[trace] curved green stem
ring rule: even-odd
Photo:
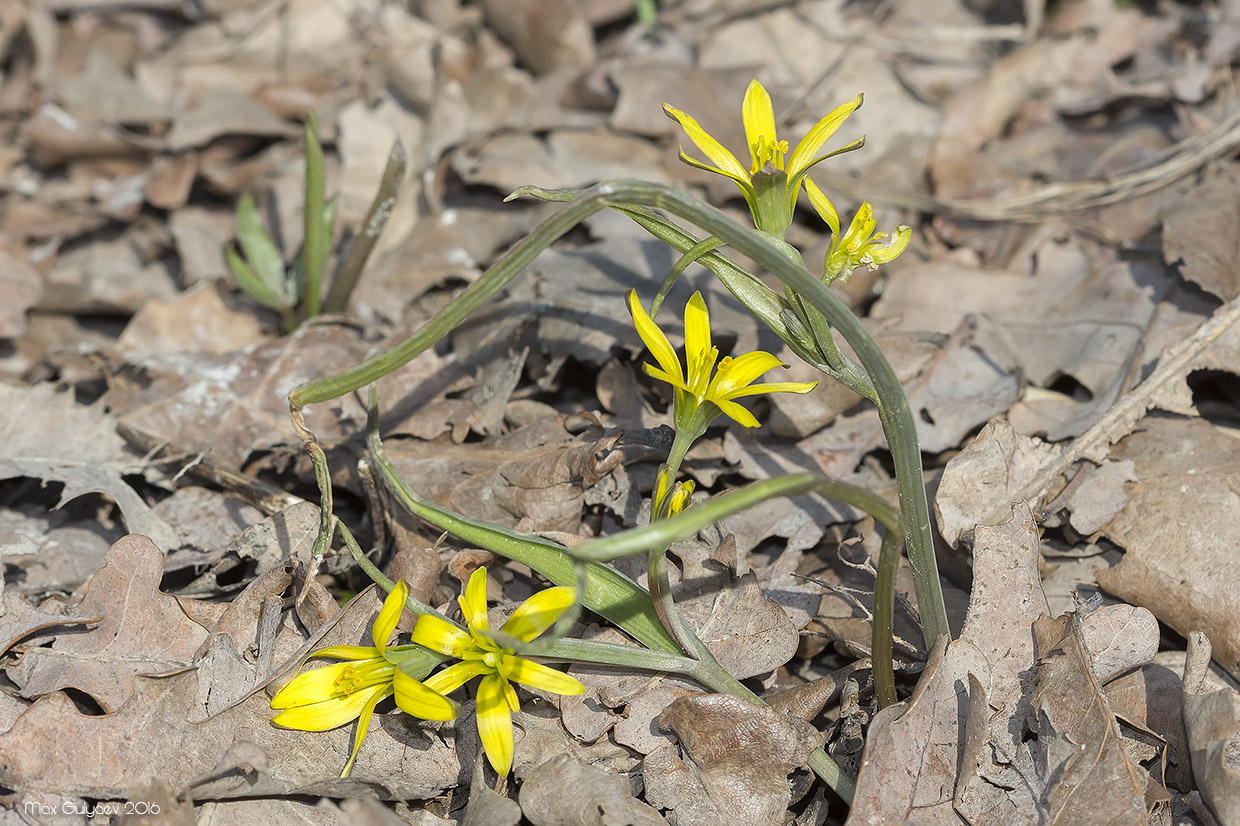
[[[769,239],[685,194],[657,184],[620,180],[596,185],[548,219],[497,261],[488,273],[404,342],[352,369],[296,388],[289,396],[291,408],[332,399],[365,386],[409,361],[432,344],[517,275],[537,254],[589,216],[608,206],[636,205],[661,208],[691,222],[763,266],[817,310],[850,345],[877,392],[879,418],[893,458],[898,488],[898,496],[925,642],[928,650],[940,635],[950,634],[938,575],[914,418],[897,376],[874,339],[838,297]],[[783,328],[777,301],[773,306],[768,297],[756,292],[758,306],[749,308],[774,328]],[[744,303],[747,296],[732,290]]]

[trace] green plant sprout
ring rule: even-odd
[[[303,193],[303,243],[288,267],[271,233],[264,227],[253,197],[247,193],[239,200],[236,214],[237,236],[240,252],[230,247],[226,251],[228,264],[239,286],[260,304],[280,313],[285,328],[291,331],[304,321],[325,312],[340,312],[344,310],[377,240],[388,220],[407,166],[406,154],[399,140],[393,145],[379,186],[360,231],[337,272],[330,293],[323,299],[324,276],[334,233],[336,200],[325,197],[324,156],[316,114],[309,112],[304,127],[305,179]]]
[[[504,656],[536,663],[584,662],[683,675],[714,691],[763,702],[725,670],[675,610],[663,565],[668,547],[722,519],[775,497],[813,492],[840,500],[872,515],[882,530],[875,599],[873,649],[875,685],[880,706],[896,702],[891,656],[895,574],[901,549],[906,544],[927,649],[948,631],[933,549],[930,519],[913,416],[895,372],[867,330],[826,285],[862,266],[874,267],[895,257],[907,246],[911,231],[903,225],[890,234],[876,232],[870,205],[865,204],[842,237],[837,212],[806,174],[821,159],[861,146],[861,140],[819,157],[818,152],[861,101],[860,95],[819,122],[784,162],[788,144],[776,139],[769,96],[755,80],[742,110],[753,162],[747,170],[685,112],[665,107],[716,166],[689,162],[735,179],[751,208],[756,229],[744,226],[688,195],[660,185],[624,180],[605,182],[583,191],[550,191],[527,187],[513,194],[565,202],[444,309],[405,340],[356,367],[294,389],[289,397],[291,419],[314,466],[321,497],[321,524],[312,552],[311,577],[329,548],[337,526],[359,566],[386,591],[399,587],[369,562],[347,528],[332,517],[333,496],[325,453],[304,421],[303,409],[371,385],[368,461],[397,503],[426,523],[471,545],[524,564],[566,591],[555,591],[554,608],[537,624],[494,632],[478,622],[480,599],[467,586],[465,629],[409,598],[405,605],[427,619],[426,654],[465,657],[440,676],[420,667],[406,675],[449,692],[475,675],[492,680],[487,690],[483,741],[496,771],[511,766],[500,718],[515,706],[508,681],[532,673],[571,690],[540,668],[504,672]],[[673,449],[657,475],[649,524],[570,547],[473,519],[424,500],[395,470],[382,448],[374,383],[429,348],[519,274],[540,252],[604,207],[619,210],[682,254],[646,311],[633,292],[626,298],[636,326],[657,364],[646,371],[675,387]],[[731,293],[805,361],[874,402],[896,466],[898,508],[870,491],[813,473],[792,474],[752,483],[702,501],[691,501],[692,483],[675,478],[688,447],[723,413],[750,427],[758,421],[734,399],[766,392],[809,392],[812,383],[753,384],[763,373],[781,364],[772,354],[759,352],[717,362],[704,301],[696,294],[686,309],[687,368],[683,368],[652,316],[680,273],[694,260],[713,272]],[[822,277],[811,276],[798,252],[782,240],[802,186],[834,234]],[[638,645],[617,645],[573,639],[565,635],[583,606],[625,631]],[[807,763],[843,800],[851,801],[854,781],[820,748]],[[638,553],[649,555],[649,592],[607,563]],[[757,263],[780,283],[778,292],[719,252],[726,245]],[[654,211],[659,209],[705,232],[700,238]],[[852,348],[856,361],[839,350],[836,334]]]

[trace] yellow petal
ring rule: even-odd
[[[511,710],[506,694],[507,682],[496,673],[484,678],[479,685],[476,700],[477,725],[481,741],[490,763],[499,775],[506,776],[510,772],[514,753],[514,737],[511,719]]]
[[[382,652],[377,648],[365,646],[345,645],[337,645],[319,649],[311,653],[307,658],[331,658],[353,660],[379,659],[383,656]]]
[[[726,359],[720,364],[716,378],[707,396],[708,400],[717,402],[719,398],[727,399],[732,397],[736,391],[749,385],[764,373],[776,367],[787,367],[784,363],[772,354],[765,351],[754,351],[742,355],[734,359]]]
[[[543,590],[533,595],[520,605],[506,622],[501,630],[526,642],[533,640],[558,620],[575,602],[575,588],[567,586],[558,586]]]
[[[307,671],[297,676],[279,691],[271,700],[271,708],[284,709],[313,704],[340,698],[371,686],[388,683],[395,668],[380,657],[376,660],[336,663]]]
[[[502,658],[499,668],[499,674],[510,680],[534,688],[552,693],[564,695],[575,695],[584,693],[585,688],[577,679],[565,673],[536,662],[511,655],[506,655]]]
[[[776,144],[776,125],[770,96],[760,82],[755,79],[749,84],[742,104],[742,117],[752,163],[750,175],[757,173],[768,159],[772,160],[770,148]],[[782,167],[780,163],[776,162],[776,167]]]
[[[729,399],[779,392],[788,392],[800,394],[808,393],[817,386],[819,382],[770,382],[772,383],[755,384],[732,391],[728,396]]]
[[[481,566],[472,573],[463,593],[458,599],[467,625],[471,630],[476,629],[489,630],[489,625],[487,615],[487,574],[485,566]]]
[[[430,676],[423,681],[427,687],[440,694],[447,695],[454,691],[475,677],[490,673],[495,670],[480,660],[466,660],[454,664]]]
[[[472,647],[472,637],[454,624],[434,614],[425,614],[420,616],[411,636],[413,642],[440,653],[459,658]]]
[[[392,691],[388,690],[377,695],[369,701],[358,716],[358,724],[354,739],[352,750],[349,758],[341,773],[341,777],[347,777],[351,770],[363,740],[368,730],[371,717],[378,702],[390,695]]]
[[[708,310],[700,292],[695,292],[686,305],[684,314],[687,370],[686,382],[691,393],[698,394],[709,382],[710,371],[713,367],[717,352],[712,356],[712,344]]]
[[[273,718],[272,722],[282,727],[306,731],[325,731],[345,724],[358,717],[371,701],[391,690],[391,686],[385,683],[377,685],[340,697],[321,702],[284,709]]]
[[[838,243],[840,236],[840,224],[838,214],[833,205],[824,192],[809,178],[804,178],[804,184],[811,204],[827,224],[831,231],[833,244]]]
[[[670,375],[660,368],[644,363],[643,368],[645,373],[654,379],[666,382],[672,385],[674,388],[688,392],[692,392],[680,375]]]
[[[861,245],[868,240],[876,224],[873,214],[873,209],[870,203],[864,202],[858,210],[841,242],[841,246],[852,252],[859,250]]]
[[[823,145],[829,140],[845,121],[863,103],[863,95],[859,95],[835,109],[817,123],[798,144],[788,159],[787,166],[787,175],[790,182],[795,181],[801,173],[811,165]]]
[[[899,256],[907,247],[911,238],[911,228],[906,225],[900,225],[896,229],[890,240],[885,243],[871,248],[869,254],[875,264],[882,264],[887,263]]]
[[[635,290],[630,290],[627,295],[629,308],[636,330],[648,349],[655,358],[664,374],[668,377],[663,379],[678,386],[685,387],[684,374],[675,352],[665,334],[651,319],[638,299]],[[677,381],[670,381],[673,376]]]
[[[723,174],[740,183],[749,183],[750,178],[746,170],[734,156],[715,139],[704,130],[692,116],[667,104],[663,104],[664,112],[679,123],[695,146],[715,165],[716,169],[712,170]]]
[[[455,719],[458,712],[457,704],[401,671],[397,670],[394,676],[393,687],[397,705],[406,713],[422,719],[442,721]]]
[[[381,609],[372,627],[372,636],[375,647],[382,651],[395,630],[398,621],[403,611],[408,594],[408,587],[403,580],[397,582],[385,599]]]
[[[759,426],[759,422],[750,411],[735,402],[725,399],[716,399],[713,402],[722,412],[743,426],[750,428],[755,428]]]

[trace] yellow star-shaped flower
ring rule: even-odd
[[[726,176],[736,182],[748,204],[758,229],[782,239],[791,222],[798,192],[809,170],[818,163],[832,156],[861,147],[863,139],[822,155],[817,154],[844,122],[862,104],[863,96],[859,95],[835,109],[815,124],[788,156],[789,143],[778,138],[771,99],[764,87],[755,78],[747,89],[742,106],[742,116],[751,162],[748,169],[718,141],[705,131],[693,117],[677,108],[664,103],[663,110],[679,123],[690,139],[709,160],[709,164],[689,157],[681,147],[679,158],[694,167]]]
[[[832,231],[832,242],[825,256],[823,278],[829,283],[835,280],[847,281],[855,270],[863,266],[873,269],[898,257],[908,246],[911,236],[911,228],[901,223],[892,234],[874,231],[877,224],[874,218],[872,205],[865,201],[858,210],[847,231],[842,236],[838,213],[823,191],[807,177],[805,184],[809,200]]]
[[[427,678],[425,684],[429,689],[445,694],[450,693],[476,677],[481,677],[475,700],[479,734],[488,760],[499,775],[506,776],[511,769],[514,751],[514,736],[511,713],[520,708],[513,682],[557,694],[574,695],[585,692],[584,686],[575,678],[549,667],[515,655],[513,649],[503,646],[489,635],[486,593],[486,569],[480,566],[471,576],[459,601],[469,632],[438,616],[429,613],[420,617],[412,635],[415,643],[461,660]],[[544,590],[532,596],[518,607],[500,630],[524,642],[533,640],[554,624],[575,602],[574,588],[559,586]]]
[[[398,707],[410,715],[424,719],[441,721],[455,719],[458,711],[456,704],[400,669],[401,661],[421,650],[413,646],[388,646],[387,642],[393,633],[408,595],[408,586],[401,580],[386,598],[372,628],[373,647],[346,645],[331,646],[314,652],[310,657],[346,660],[302,673],[293,679],[271,699],[271,708],[280,710],[271,722],[282,727],[307,731],[325,731],[358,719],[359,723],[350,756],[340,776],[345,777],[351,769],[377,703],[394,695]]]
[[[777,366],[788,367],[770,352],[756,351],[719,360],[717,348],[712,345],[708,311],[700,292],[695,292],[684,309],[686,369],[682,369],[680,362],[668,338],[645,311],[633,290],[628,292],[628,303],[637,331],[659,366],[645,365],[646,374],[673,385],[675,393],[673,416],[677,429],[702,434],[712,420],[722,412],[746,427],[757,427],[759,423],[752,413],[734,400],[738,398],[776,392],[807,393],[818,383],[788,382],[753,384],[763,373]]]

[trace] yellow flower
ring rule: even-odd
[[[669,485],[670,474],[670,467],[664,463],[659,470],[653,501],[653,514],[652,519],[669,518],[682,512],[689,501],[695,488],[694,482],[690,480]],[[664,509],[664,502],[668,503]]]
[[[847,231],[841,236],[839,217],[834,207],[823,191],[808,177],[805,181],[807,193],[812,205],[828,225],[832,233],[832,242],[825,257],[823,277],[829,283],[837,279],[846,281],[858,267],[865,266],[873,269],[896,258],[907,248],[911,237],[911,227],[900,224],[890,237],[884,232],[874,232],[876,225],[871,204],[864,202],[854,217]]]
[[[420,617],[412,635],[415,643],[461,660],[426,679],[426,687],[446,695],[476,677],[482,676],[476,695],[477,724],[483,747],[492,766],[499,775],[505,776],[510,772],[514,750],[514,737],[511,714],[520,708],[513,682],[557,694],[574,695],[584,693],[584,686],[573,677],[544,665],[516,656],[513,649],[503,646],[489,636],[486,593],[486,568],[480,567],[471,576],[459,601],[469,632],[438,616],[429,613]],[[535,594],[518,607],[501,629],[502,633],[528,643],[553,625],[575,602],[574,588],[561,586],[547,589]]]
[[[272,722],[286,728],[308,731],[325,731],[359,719],[351,755],[340,776],[345,777],[351,769],[375,708],[381,700],[394,695],[399,708],[412,716],[430,720],[452,720],[459,712],[455,703],[424,685],[399,667],[403,660],[415,658],[420,650],[413,646],[388,646],[387,641],[394,631],[408,594],[408,586],[401,580],[385,600],[372,628],[374,647],[345,645],[331,646],[314,652],[311,656],[346,660],[302,673],[293,679],[271,699],[271,708],[280,710]]]
[[[751,164],[747,170],[736,157],[704,130],[692,116],[665,103],[663,110],[681,125],[690,139],[713,165],[688,157],[682,147],[679,156],[682,161],[696,168],[724,175],[736,182],[748,204],[758,229],[781,238],[791,223],[799,188],[810,168],[829,157],[861,147],[863,139],[823,155],[817,154],[844,122],[862,103],[863,97],[859,95],[838,107],[817,123],[787,156],[789,143],[778,138],[771,99],[764,87],[755,78],[747,88],[742,107],[742,117],[749,149]]]
[[[685,308],[685,339],[687,370],[683,370],[674,350],[666,336],[645,311],[633,290],[628,292],[628,303],[637,331],[659,366],[645,365],[646,374],[673,385],[675,393],[673,416],[677,429],[701,434],[713,419],[722,412],[746,427],[757,427],[759,423],[752,413],[733,400],[737,398],[775,392],[807,393],[818,383],[786,382],[752,385],[762,374],[777,366],[788,367],[768,351],[754,351],[735,358],[726,357],[718,362],[718,349],[712,345],[708,311],[700,292],[694,293]]]

